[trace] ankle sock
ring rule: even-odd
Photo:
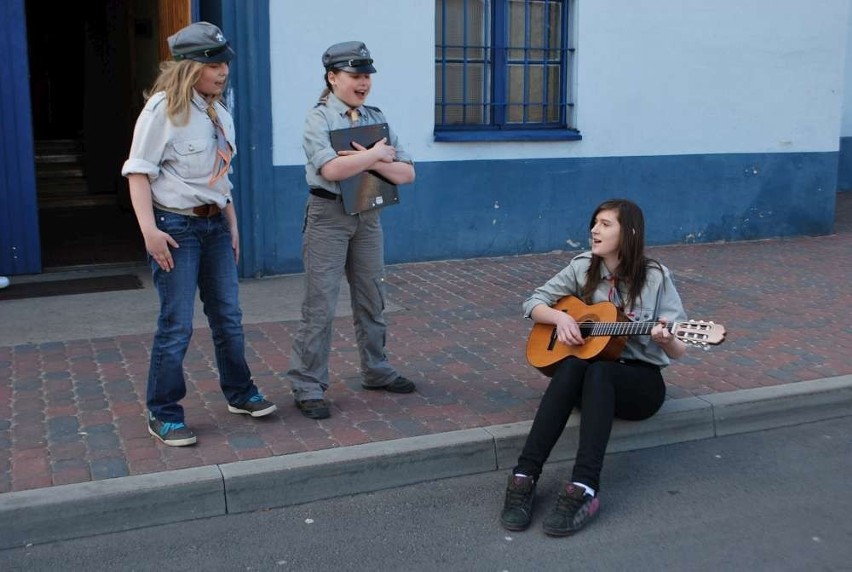
[[[585,493],[593,497],[596,495],[596,490],[582,483],[576,482],[571,483],[582,488],[587,492]]]

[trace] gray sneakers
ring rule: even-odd
[[[256,418],[265,416],[272,413],[277,410],[277,406],[264,398],[262,394],[257,394],[241,405],[237,406],[229,404],[228,411],[235,414],[246,414]]]
[[[196,443],[197,439],[194,433],[182,422],[164,422],[157,419],[149,414],[148,427],[149,433],[167,445],[176,447],[192,445]]]

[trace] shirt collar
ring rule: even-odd
[[[211,105],[209,104],[207,99],[203,97],[200,93],[193,88],[192,97],[192,103],[202,111],[206,112],[206,111]]]
[[[337,96],[330,92],[327,97],[327,105],[336,113],[343,117],[348,118],[347,114],[351,108],[341,100]],[[360,116],[364,117],[363,106],[355,108],[358,112]]]

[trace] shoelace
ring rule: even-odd
[[[523,506],[527,504],[529,495],[530,495],[530,490],[525,490],[508,488],[507,491],[507,504],[510,506]]]
[[[186,427],[184,422],[165,422],[162,427],[160,433],[161,436],[165,436],[170,432],[174,430],[178,430]]]
[[[262,394],[256,394],[249,399],[249,403],[250,402],[256,403],[264,400],[264,398]]]
[[[585,495],[578,499],[572,497],[567,494],[567,492],[563,491],[558,495],[557,502],[556,511],[561,513],[570,514],[577,511],[583,504],[585,500]]]

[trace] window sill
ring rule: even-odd
[[[500,141],[570,141],[581,140],[582,136],[579,131],[570,129],[535,130],[531,129],[519,130],[494,130],[434,131],[434,142],[477,142]]]

